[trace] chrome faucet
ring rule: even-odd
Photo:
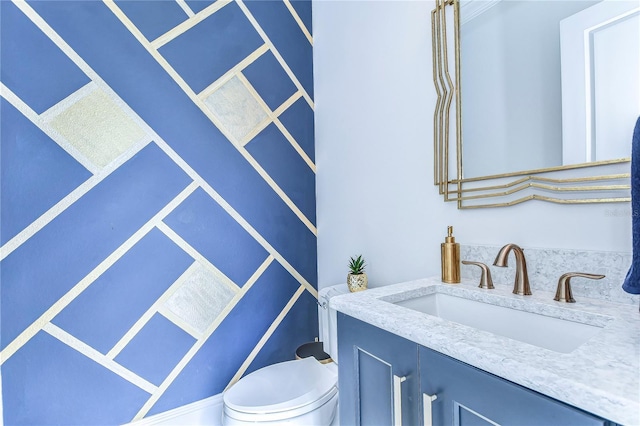
[[[514,294],[523,295],[532,295],[531,291],[528,276],[526,262],[523,250],[517,244],[508,244],[501,248],[493,264],[494,266],[507,267],[508,265],[507,261],[509,253],[513,250],[516,260],[516,271],[513,292]]]

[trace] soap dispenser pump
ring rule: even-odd
[[[453,234],[453,227],[448,225],[448,233],[444,243],[441,244],[441,258],[442,280],[443,282],[453,284],[460,283],[460,247],[459,243],[456,243]]]

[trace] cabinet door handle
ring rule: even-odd
[[[401,384],[407,379],[405,376],[401,377],[394,375],[393,378],[393,393],[394,415],[394,426],[402,426],[402,391]]]
[[[437,399],[437,395],[429,395],[423,392],[423,411],[424,413],[423,418],[423,422],[424,426],[432,426],[432,402]]]

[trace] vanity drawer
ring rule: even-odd
[[[431,404],[433,425],[516,425],[520,426],[561,425],[566,426],[571,425],[582,426],[611,425],[610,422],[516,384],[424,347],[419,347],[420,388],[422,393],[437,397]]]

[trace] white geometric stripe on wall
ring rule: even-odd
[[[268,118],[268,115],[236,75],[217,90],[206,98],[204,101],[206,105],[222,124],[228,132],[232,134],[236,140],[240,141],[264,120]]]
[[[189,17],[190,18],[191,18],[196,15],[186,3],[185,0],[176,0],[176,1],[178,4],[185,12]]]
[[[287,8],[306,37],[311,45],[313,45],[313,38],[311,34],[305,25],[303,21],[289,0],[282,0]]]
[[[55,325],[56,324],[48,323],[43,326],[44,331],[106,368],[117,374],[126,380],[132,383],[150,393],[157,391],[157,387],[141,377],[130,371],[121,365],[91,347]]]
[[[153,40],[147,40],[154,49],[158,49],[176,38],[196,25],[203,21],[229,3],[234,0],[217,0],[197,13],[194,12],[185,0],[175,0],[178,4],[185,12],[189,18],[184,21]]]
[[[109,96],[100,89],[95,89],[62,111],[57,115],[50,117],[50,126],[75,148],[99,168],[103,168],[136,144],[147,139],[146,133]]]
[[[250,365],[255,359],[258,354],[275,331],[296,302],[305,290],[304,286],[301,285],[299,289],[294,294],[267,330],[240,367],[225,389],[225,391],[239,380],[246,372]]]
[[[234,297],[236,293],[232,288],[236,287],[234,283],[220,271],[214,270],[199,263],[195,262],[181,278],[182,284],[164,304],[164,308],[183,321],[200,335],[206,331]]]

